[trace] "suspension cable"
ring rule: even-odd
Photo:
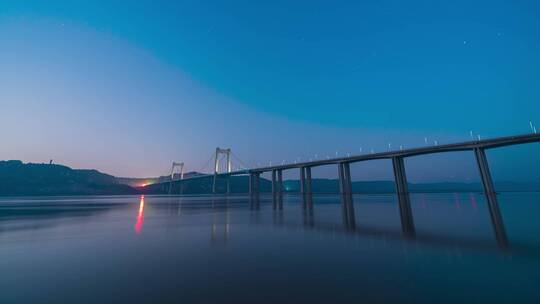
[[[250,166],[246,165],[238,156],[231,151],[231,154],[233,157],[234,158],[245,168],[250,168]]]
[[[205,173],[202,171],[205,170],[211,161],[214,157],[214,153],[212,153],[210,157],[206,162],[197,172],[201,173]]]

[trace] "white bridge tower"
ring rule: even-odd
[[[180,171],[180,180],[183,180],[184,176],[184,162],[176,163],[178,162],[173,162],[172,164],[170,176],[169,190],[169,194],[171,194],[172,184],[174,180],[175,171],[174,171],[176,167],[179,167]]]
[[[219,159],[220,155],[222,155],[226,156],[226,167],[227,165],[226,172],[228,173],[232,172],[231,154],[231,150],[230,148],[224,149],[217,147],[215,151],[214,168],[214,175],[212,192],[216,194],[216,184],[217,176],[220,172],[220,164]],[[227,193],[231,192],[230,191],[230,186],[228,178],[227,180]]]

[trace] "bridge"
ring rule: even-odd
[[[374,160],[387,159],[392,161],[394,179],[398,201],[402,231],[407,236],[415,236],[415,230],[404,161],[406,158],[423,155],[449,152],[470,151],[474,153],[476,159],[496,238],[501,247],[507,247],[508,243],[493,181],[491,175],[485,151],[489,149],[536,142],[540,142],[540,134],[531,134],[511,136],[424,147],[342,157],[263,167],[232,170],[230,163],[230,149],[216,149],[214,173],[183,179],[184,181],[214,176],[213,193],[216,193],[215,180],[219,177],[228,177],[236,175],[249,175],[249,194],[253,203],[258,206],[260,199],[260,175],[269,172],[272,177],[272,193],[273,209],[283,210],[283,170],[300,170],[300,192],[302,196],[302,207],[307,210],[313,210],[311,169],[319,166],[336,165],[339,173],[339,189],[345,225],[354,230],[355,224],[352,184],[350,169],[352,163]],[[218,163],[218,155],[223,152],[227,153],[227,171],[220,173]]]

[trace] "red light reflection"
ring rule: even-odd
[[[140,199],[139,209],[135,226],[135,230],[136,234],[140,234],[141,233],[144,220],[144,203],[145,205],[144,199],[144,195],[142,195]]]

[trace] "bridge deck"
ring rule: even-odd
[[[449,152],[465,151],[469,151],[476,148],[489,149],[507,146],[536,142],[540,142],[540,134],[527,134],[525,135],[511,136],[449,144],[423,147],[383,152],[368,154],[356,155],[348,157],[333,158],[292,164],[288,164],[272,166],[221,173],[217,174],[218,177],[224,177],[238,175],[242,175],[254,173],[258,174],[275,170],[282,170],[295,169],[303,167],[313,167],[336,164],[345,162],[348,163],[381,159],[391,159],[395,157],[410,157],[429,154]],[[214,177],[213,173],[206,175],[201,175],[183,179],[182,181],[186,181]],[[165,182],[153,184],[156,185],[170,182]],[[173,182],[178,182],[181,180],[176,180]]]
[[[365,154],[346,157],[335,158],[298,163],[257,168],[249,170],[250,173],[261,173],[276,170],[284,170],[305,167],[312,167],[335,164],[346,162],[350,163],[364,161],[380,159],[390,159],[394,157],[409,157],[430,154],[447,152],[466,151],[472,150],[478,148],[488,149],[535,142],[540,142],[540,134],[528,134],[526,135],[512,136],[481,140],[425,147],[415,148],[369,154]]]

